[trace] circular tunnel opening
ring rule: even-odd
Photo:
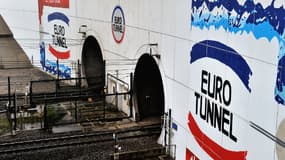
[[[85,75],[88,86],[88,88],[93,90],[94,91],[101,91],[104,87],[105,84],[104,79],[105,73],[105,68],[101,50],[99,44],[95,38],[90,36],[91,37],[86,38],[86,39],[83,46],[82,57],[82,63],[83,67],[82,68]]]
[[[139,59],[135,69],[134,77],[134,81],[135,103],[136,103],[138,110],[139,118],[142,119],[149,117],[162,116],[164,113],[164,102],[165,104],[164,97],[163,84],[159,68],[153,57],[148,54],[143,54]]]

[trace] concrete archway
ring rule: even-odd
[[[162,116],[164,113],[164,104],[165,106],[164,93],[163,84],[161,76],[158,65],[157,64],[153,57],[148,54],[143,54],[139,59],[135,69],[134,78],[134,100],[135,104],[134,104],[138,111],[136,119],[143,119],[149,117]]]
[[[103,59],[102,52],[100,46],[98,42],[94,37],[90,36],[88,37],[87,37],[84,43],[82,53],[82,66],[83,74],[85,75],[88,86],[88,88],[99,91],[103,89],[105,84],[105,67]]]

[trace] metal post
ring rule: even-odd
[[[106,81],[106,61],[104,59],[103,64],[103,72],[101,73],[104,73],[103,80],[104,85],[105,87]]]
[[[45,99],[44,108],[44,129],[46,130],[48,128],[47,115],[47,110],[46,101]]]
[[[78,80],[79,78],[78,84],[80,95],[80,97],[82,93],[81,86],[82,82],[80,81],[82,81],[81,76],[81,70],[80,61],[78,58],[78,64],[77,62],[78,68]]]
[[[33,84],[31,80],[30,83],[30,107],[32,107],[32,94],[33,96],[32,89],[32,84]]]
[[[58,58],[56,62],[57,68],[57,73],[56,86],[56,98],[58,94],[57,95],[59,87],[59,62]]]
[[[43,127],[42,120],[42,115],[41,118],[40,122],[41,120],[40,124],[42,130]],[[40,107],[41,111],[41,113],[43,113],[43,109],[42,106],[43,108],[42,104]]]
[[[114,153],[117,153],[118,151],[117,138],[117,134],[115,133],[113,133],[114,147]]]
[[[132,117],[133,113],[133,73],[130,73],[130,117]]]
[[[104,73],[103,77],[103,81],[104,85],[103,83],[104,88],[103,89],[103,105],[104,109],[103,107],[104,113],[104,117],[103,118],[105,122],[106,114],[106,93],[108,92],[105,92],[106,90],[105,91],[106,87],[105,89],[106,83],[108,86],[108,82],[106,80],[106,62],[104,59],[103,64],[103,72],[101,73]]]
[[[168,113],[169,111],[168,116],[168,151],[170,155],[171,143],[171,130],[172,126],[171,128],[172,122],[172,112],[171,114],[172,110],[170,109],[169,109]]]
[[[167,146],[167,134],[168,136],[167,131],[168,133],[167,126],[167,119],[168,115],[166,112],[164,115],[164,145]]]
[[[59,62],[58,58],[56,62],[57,68],[57,79],[59,79]]]
[[[77,108],[77,101],[75,101],[75,120],[76,124],[78,121]]]
[[[81,99],[82,94],[81,81],[81,76],[79,79],[79,93]]]
[[[10,109],[11,105],[11,86],[9,85],[11,85],[10,81],[10,77],[8,77],[8,96],[9,100],[8,109]]]
[[[8,97],[9,101],[8,102],[8,107],[7,105],[8,108],[6,114],[7,112],[7,115],[8,119],[11,132],[12,135],[13,133],[13,128],[11,118],[11,94],[10,81],[10,77],[8,77]]]
[[[103,115],[104,117],[103,118],[105,122],[106,115],[105,117],[106,113],[106,94],[104,90],[103,95]]]
[[[78,58],[77,65],[77,70],[78,76],[76,77],[81,77],[81,71],[80,60]]]
[[[57,98],[58,93],[58,89],[59,87],[58,82],[59,84],[58,79],[56,79],[55,82],[56,87],[55,88],[55,94]]]
[[[17,111],[16,98],[16,93],[14,93],[14,97],[13,101],[14,107],[14,129],[16,132],[17,124]]]
[[[23,113],[21,108],[19,109],[20,111],[19,110],[20,115],[20,130],[23,130]]]
[[[118,110],[118,93],[117,95],[118,91],[118,81],[116,81],[115,86],[115,95],[116,93],[115,98],[115,105]],[[120,71],[116,70],[116,78],[119,79],[119,72]]]

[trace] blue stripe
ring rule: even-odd
[[[172,128],[176,131],[178,131],[178,127],[176,123],[173,122],[172,124]]]
[[[70,20],[69,19],[65,14],[58,12],[53,12],[55,13],[50,13],[52,14],[48,15],[48,22],[55,20],[60,20],[64,22],[68,25],[69,25]]]
[[[245,86],[250,93],[252,91],[251,90],[249,86],[249,79],[252,74],[252,72],[249,66],[245,60],[241,55],[231,48],[217,41],[206,40],[196,44],[192,47],[190,64],[191,63],[193,63],[198,60],[204,58],[211,58],[216,60],[226,65],[232,69],[238,76]]]

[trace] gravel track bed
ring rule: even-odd
[[[105,160],[110,159],[110,153],[111,155],[114,151],[114,142],[101,142],[99,143],[86,145],[82,145],[67,147],[63,147],[52,149],[45,150],[41,151],[34,151],[33,153],[27,152],[29,153],[14,154],[4,155],[0,155],[0,159],[11,160],[67,160]],[[161,146],[156,143],[158,137],[156,136],[150,136],[148,137],[134,138],[122,140],[118,140],[118,144],[122,147],[122,151],[131,151],[143,149],[156,147]]]
[[[19,132],[15,135],[11,135],[5,136],[0,137],[0,143],[16,142],[21,141],[34,140],[38,139],[42,139],[56,137],[72,135],[77,134],[81,134],[84,132],[78,131],[74,132],[58,133],[50,133],[46,131],[42,130],[32,130],[30,131]]]
[[[51,148],[62,146],[66,146],[82,144],[85,143],[85,144],[96,143],[103,141],[113,141],[113,136],[110,132],[106,134],[96,133],[84,134],[80,135],[76,135],[60,137],[54,137],[47,139],[37,139],[36,141],[32,140],[21,142],[21,141],[13,143],[4,143],[0,144],[0,154],[4,154],[3,153],[2,151],[13,150],[19,152],[23,152],[24,147],[26,151],[31,149],[34,150],[38,150],[39,148],[43,149],[42,147],[44,147],[44,149]],[[120,133],[117,135],[119,139],[128,139],[131,137],[143,136],[147,136],[154,135],[154,133],[159,133],[158,131],[154,132],[146,131],[148,132],[142,131],[130,131],[132,132]]]

